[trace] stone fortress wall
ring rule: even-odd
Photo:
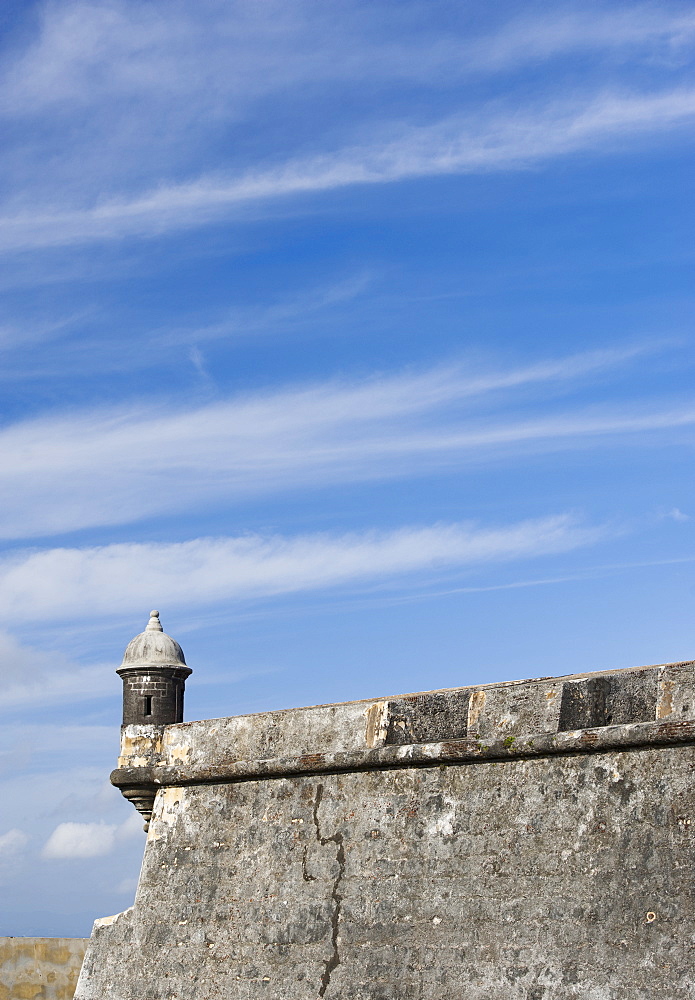
[[[72,1000],[88,939],[73,938],[0,937],[0,1000]]]
[[[135,904],[124,913],[96,923],[75,996],[77,1000],[422,1000],[688,1000],[695,997],[693,842],[695,797],[695,662],[481,686],[196,722],[123,727],[121,759],[111,778],[146,816],[153,808]]]

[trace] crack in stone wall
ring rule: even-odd
[[[333,972],[341,963],[338,945],[339,925],[343,899],[342,894],[338,891],[345,872],[345,852],[342,833],[338,832],[329,837],[322,836],[318,815],[318,811],[323,797],[324,785],[318,784],[313,807],[313,820],[315,828],[317,841],[322,847],[333,842],[336,846],[336,859],[338,866],[338,873],[334,881],[331,893],[331,898],[334,904],[331,916],[331,939],[332,953],[326,961],[324,971],[321,977],[321,985],[317,996],[323,998],[328,990]],[[307,881],[314,879],[306,873],[306,864],[304,864],[304,876]]]
[[[302,858],[302,870],[303,880],[306,882],[310,882],[315,881],[315,876],[311,875],[308,871],[307,863],[308,857],[308,844],[304,848]]]
[[[523,681],[186,724],[125,726],[115,783],[131,799],[160,790],[134,907],[117,917],[97,922],[75,996],[82,1000],[347,1000],[442,1000],[443,996],[479,1000],[578,1000],[586,998],[694,1000],[692,940],[695,936],[690,860],[695,813],[695,661],[622,671]]]
[[[695,815],[695,755],[691,746],[504,761],[496,766],[414,768],[187,789],[176,823],[154,818],[134,910],[97,927],[77,994],[78,1000],[313,1000],[542,1000],[576,1000],[693,1000],[692,822]],[[307,850],[307,882],[302,879],[302,855]],[[339,876],[341,845],[345,853],[342,881]]]

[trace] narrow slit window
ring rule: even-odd
[[[144,697],[144,716],[148,717],[152,715],[152,697],[153,696],[149,695]]]

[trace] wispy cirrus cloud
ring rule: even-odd
[[[336,305],[347,302],[361,295],[370,285],[373,276],[364,270],[322,287],[312,289],[284,300],[259,306],[243,308],[233,308],[215,322],[198,325],[190,324],[184,327],[170,327],[165,330],[154,332],[149,339],[152,344],[165,347],[182,343],[196,343],[225,338],[242,339],[279,328],[286,330]]]
[[[123,524],[158,514],[171,514],[218,502],[292,489],[315,489],[342,482],[359,482],[432,472],[500,459],[513,446],[517,451],[572,447],[578,443],[693,425],[694,408],[644,406],[558,412],[556,408],[513,414],[516,391],[574,385],[620,366],[640,353],[640,348],[591,352],[502,371],[473,371],[457,366],[351,382],[329,382],[218,401],[196,408],[170,405],[85,411],[47,416],[10,425],[0,433],[4,472],[0,486],[0,537],[23,538],[103,525]]]
[[[86,666],[71,662],[66,655],[54,649],[47,651],[20,642],[8,632],[0,630],[0,709],[7,709],[30,704],[36,706],[65,704],[101,696],[113,691],[114,687],[107,667],[94,665]]]
[[[627,7],[559,10],[548,11],[549,16],[540,20],[527,14],[514,18],[497,32],[480,38],[471,47],[469,68],[480,71],[496,72],[516,66],[592,49],[614,54],[642,48],[647,58],[679,58],[695,37],[695,17],[692,12],[645,4]]]
[[[586,525],[565,514],[492,528],[466,523],[442,524],[385,531],[354,532],[341,535],[320,534],[291,537],[250,535],[235,537],[198,538],[186,542],[121,544],[79,549],[60,548],[11,554],[0,561],[0,606],[7,621],[16,625],[32,621],[82,620],[87,616],[110,616],[141,611],[145,605],[158,602],[169,607],[207,607],[233,600],[256,599],[404,576],[445,568],[457,568],[565,552],[595,543],[610,533],[605,527]]]
[[[624,149],[625,143],[649,133],[661,134],[686,126],[695,119],[695,89],[682,88],[659,93],[609,95],[578,105],[552,105],[533,112],[479,110],[473,117],[456,116],[433,124],[406,128],[391,124],[380,128],[381,135],[366,143],[228,177],[222,172],[209,172],[192,181],[171,184],[161,183],[153,190],[134,197],[102,201],[91,208],[59,211],[47,208],[0,217],[0,251],[63,246],[130,237],[146,237],[227,220],[236,211],[284,197],[314,195],[356,185],[383,184],[426,177],[524,169],[569,153],[604,153]]]
[[[179,364],[183,352],[171,352],[171,347],[190,347],[190,360],[204,374],[205,362],[197,346],[223,340],[239,344],[264,335],[286,335],[308,329],[363,296],[373,282],[376,273],[361,269],[322,284],[280,295],[272,295],[262,304],[233,306],[211,312],[203,308],[164,327],[123,329],[119,327],[115,334],[94,336],[93,330],[105,320],[96,307],[86,308],[65,316],[48,318],[42,313],[0,326],[0,382],[19,382],[26,379],[51,379],[57,376],[93,373],[120,372]],[[40,350],[26,349],[40,346]]]
[[[165,20],[157,10],[132,0],[113,0],[109,4],[65,0],[44,4],[39,10],[36,32],[7,57],[0,83],[0,111],[22,113],[68,104],[87,105],[120,96],[174,101],[184,92],[194,104],[178,112],[190,116],[239,111],[254,97],[318,81],[326,83],[409,79],[434,86],[474,74],[495,73],[574,52],[641,50],[647,58],[677,53],[695,38],[695,17],[679,5],[645,3],[619,7],[576,7],[513,16],[503,23],[478,18],[473,26],[464,13],[447,18],[446,31],[437,26],[428,4],[410,0],[384,14],[377,5],[334,4],[329,11],[304,0],[289,6],[272,0],[260,6],[250,0],[201,0],[193,7],[181,0],[170,2]]]
[[[695,98],[686,77],[675,87],[671,71],[687,64],[695,32],[695,18],[677,5],[579,8],[472,24],[463,13],[447,20],[447,31],[433,27],[427,4],[409,2],[385,15],[379,6],[340,4],[326,12],[312,3],[258,5],[247,0],[203,0],[194,8],[178,0],[169,5],[166,19],[153,8],[127,0],[102,3],[57,0],[39,7],[35,34],[23,32],[21,44],[7,46],[0,76],[0,115],[8,125],[0,245],[4,252],[161,235],[234,218],[239,213],[272,211],[273,203],[347,188],[441,175],[524,169],[570,153],[615,151],[637,138],[672,131],[692,119]],[[563,75],[573,52],[582,60],[579,86],[563,78],[550,101],[511,83],[518,68],[563,56]],[[476,85],[479,77],[499,78],[514,100],[501,101],[497,90]],[[633,59],[657,73],[649,83],[629,71]],[[277,114],[279,95],[298,125],[288,133],[286,111]],[[247,155],[236,155],[229,129],[238,132]],[[345,110],[337,119],[326,99],[331,93]],[[416,117],[405,84],[421,94]],[[614,78],[604,58],[618,59],[622,72]],[[590,73],[584,57],[589,52],[598,62]],[[263,127],[244,131],[251,120]],[[383,100],[372,100],[377,86]]]

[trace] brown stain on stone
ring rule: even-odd
[[[485,705],[486,699],[486,692],[482,690],[472,692],[469,703],[468,726],[469,732],[476,731],[479,719]]]
[[[190,747],[185,745],[179,744],[168,747],[167,752],[167,762],[171,764],[182,763],[187,762],[190,756]]]
[[[87,939],[23,938],[0,938],[0,1000],[72,1000],[77,980],[87,944]]]
[[[323,765],[325,761],[325,754],[307,754],[300,757],[301,764],[308,768],[315,767],[319,767]]]
[[[675,681],[671,679],[664,679],[660,686],[657,708],[657,719],[661,719],[669,717],[673,711],[673,693]]]
[[[121,729],[121,739],[120,754],[118,761],[118,767],[141,766],[157,762],[162,752],[162,726],[126,726]]]
[[[373,748],[379,746],[383,746],[385,742],[388,728],[388,701],[381,701],[370,706],[365,713],[367,718],[365,736],[365,741],[368,748]]]

